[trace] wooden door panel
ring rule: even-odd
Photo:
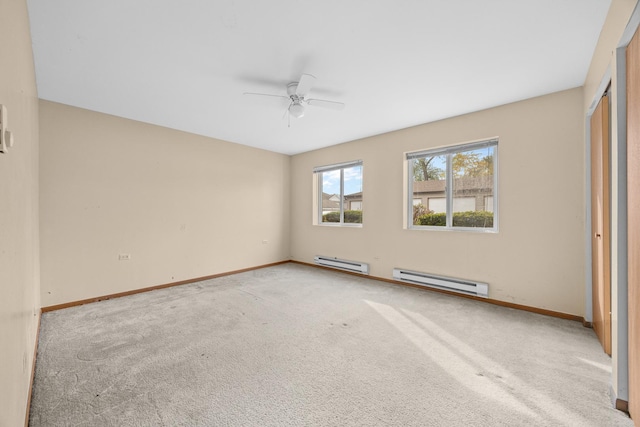
[[[609,219],[610,215],[609,180],[609,105],[608,96],[604,96],[600,101],[591,118],[591,204],[592,222],[591,226],[592,256],[592,279],[593,327],[606,353],[611,355],[611,299],[610,276],[610,234]]]
[[[640,425],[640,37],[637,31],[627,49],[627,182],[628,222],[628,317],[629,321],[628,330],[629,335],[628,339],[629,351],[628,357],[629,365],[629,411],[636,425]]]

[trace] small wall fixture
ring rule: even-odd
[[[7,120],[8,115],[6,105],[0,105],[0,153],[7,153],[8,149],[13,147],[14,142],[13,139],[13,134],[6,128],[8,127]]]

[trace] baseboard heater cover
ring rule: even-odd
[[[393,268],[393,278],[399,281],[411,283],[429,287],[456,292],[464,294],[488,298],[488,284],[484,283],[461,279],[441,276],[397,268]]]
[[[369,274],[369,265],[365,263],[354,261],[339,259],[334,257],[320,256],[315,256],[314,260],[316,264],[337,269],[354,272],[367,275]]]

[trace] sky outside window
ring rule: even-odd
[[[362,192],[362,165],[345,168],[344,171],[344,195],[348,195],[360,192]],[[340,170],[332,170],[334,171],[323,172],[322,176],[323,182],[323,192],[329,194],[340,194]]]

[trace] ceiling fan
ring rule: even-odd
[[[344,103],[319,99],[307,98],[309,92],[315,83],[316,79],[313,75],[307,74],[303,74],[298,82],[292,82],[287,85],[287,96],[282,95],[259,93],[245,92],[244,95],[248,95],[267,96],[288,99],[290,103],[285,114],[289,112],[289,117],[300,118],[304,116],[306,106],[315,106],[337,110],[341,110],[345,107]]]

